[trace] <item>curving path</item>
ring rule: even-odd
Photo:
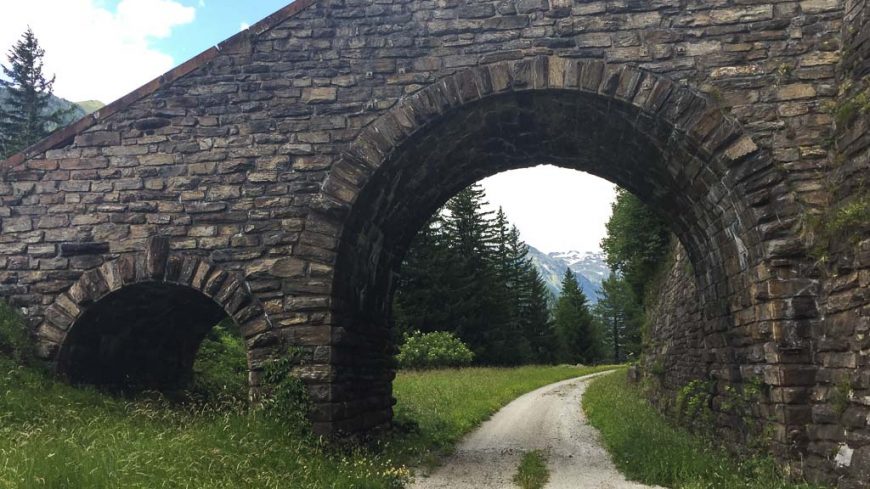
[[[628,481],[617,471],[599,440],[598,432],[587,423],[580,404],[581,397],[590,379],[608,372],[572,379],[549,385],[524,395],[511,402],[461,442],[455,454],[448,459],[445,464],[428,477],[419,477],[410,487],[414,489],[481,489],[514,488],[512,480],[523,453],[533,450],[542,450],[547,454],[550,479],[546,489],[637,489],[653,487]]]

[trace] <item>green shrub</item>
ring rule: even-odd
[[[32,344],[22,318],[16,310],[4,302],[0,300],[0,355],[14,360],[20,364],[26,364],[31,363],[33,356]]]
[[[397,359],[401,368],[420,369],[464,366],[470,364],[474,356],[473,352],[457,337],[451,332],[440,332],[422,333],[418,331],[407,335],[398,355]]]
[[[245,345],[232,319],[227,318],[212,329],[200,345],[193,368],[192,382],[189,387],[190,392],[197,398],[207,401],[225,400],[238,401],[246,401],[248,392],[248,380],[247,375],[248,369]]]
[[[266,363],[264,367],[264,380],[269,389],[262,403],[265,413],[296,432],[306,432],[310,426],[308,416],[310,405],[308,393],[306,386],[296,373],[295,369],[302,363],[302,351],[297,348],[288,348],[285,354]]]

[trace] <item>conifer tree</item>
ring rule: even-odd
[[[444,220],[439,212],[419,231],[405,257],[397,285],[394,301],[393,313],[398,335],[402,336],[414,331],[429,332],[447,330],[453,323],[449,307],[444,306],[453,300],[450,288],[455,268],[452,264],[444,230]]]
[[[537,363],[554,363],[556,359],[555,352],[555,339],[550,310],[549,291],[543,279],[536,268],[532,267],[527,272],[526,280],[529,287],[527,308],[522,317],[522,328],[529,345],[531,361]]]
[[[509,339],[502,329],[508,321],[507,311],[502,308],[503,302],[492,255],[492,248],[494,241],[494,229],[490,217],[492,213],[484,210],[485,200],[484,190],[478,185],[473,185],[460,192],[447,203],[444,219],[452,263],[456,271],[451,278],[451,290],[453,297],[450,306],[456,322],[455,329],[459,337],[470,346],[480,363],[504,363],[504,358],[500,354]]]
[[[558,343],[558,361],[565,363],[591,363],[598,359],[600,348],[600,340],[597,336],[593,323],[593,318],[590,312],[585,295],[580,287],[575,275],[569,267],[564,275],[562,283],[562,291],[555,308],[555,331]]]
[[[546,286],[528,257],[528,248],[521,240],[517,229],[509,223],[503,211],[494,214],[484,211],[485,195],[479,185],[473,185],[452,198],[418,234],[404,260],[394,299],[394,316],[399,334],[415,331],[452,331],[473,349],[478,363],[511,364],[552,361],[553,338]]]
[[[622,189],[618,189],[616,199],[612,206],[612,215],[606,225],[607,234],[600,243],[607,257],[607,263],[613,271],[618,272],[631,286],[639,303],[643,303],[647,286],[662,260],[666,256],[671,237],[671,233],[665,221],[649,207],[632,194]]]
[[[612,354],[614,363],[619,363],[635,357],[640,352],[640,331],[643,318],[643,311],[637,300],[632,288],[625,279],[612,272],[609,277],[602,282],[600,298],[594,309],[594,313],[605,332],[607,346]]]
[[[55,77],[47,79],[43,73],[43,58],[45,53],[29,26],[20,39],[10,50],[7,56],[9,66],[1,65],[4,77],[0,78],[0,87],[5,88],[8,95],[6,101],[0,108],[0,156],[5,158],[31,145],[48,135],[51,128],[61,125],[69,110],[49,111],[49,104],[52,94]]]

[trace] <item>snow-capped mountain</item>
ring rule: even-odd
[[[557,297],[561,291],[561,281],[568,266],[577,274],[578,282],[591,304],[597,302],[601,283],[609,273],[609,269],[604,261],[604,255],[600,253],[582,253],[576,251],[546,254],[529,245],[529,255],[553,295]]]
[[[606,262],[606,258],[604,252],[589,252],[570,251],[566,252],[555,252],[548,255],[554,258],[566,261],[573,271],[583,275],[595,284],[599,284],[610,275],[610,269]]]

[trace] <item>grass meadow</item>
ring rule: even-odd
[[[649,404],[638,387],[629,383],[623,371],[598,378],[590,384],[583,399],[583,407],[590,423],[600,431],[602,439],[618,469],[630,479],[649,484],[678,489],[810,489],[815,486],[788,481],[771,458],[752,454],[742,454],[739,458],[727,452],[703,436],[691,433],[670,423]]]
[[[0,358],[0,489],[60,488],[318,488],[400,488],[410,479],[409,465],[434,465],[442,454],[449,453],[456,441],[512,399],[540,386],[597,370],[572,367],[477,368],[400,373],[395,382],[397,429],[372,441],[331,445],[228,396],[207,402],[172,403],[157,394],[124,400],[90,388],[75,388],[56,381],[46,374],[18,366],[12,361]]]

